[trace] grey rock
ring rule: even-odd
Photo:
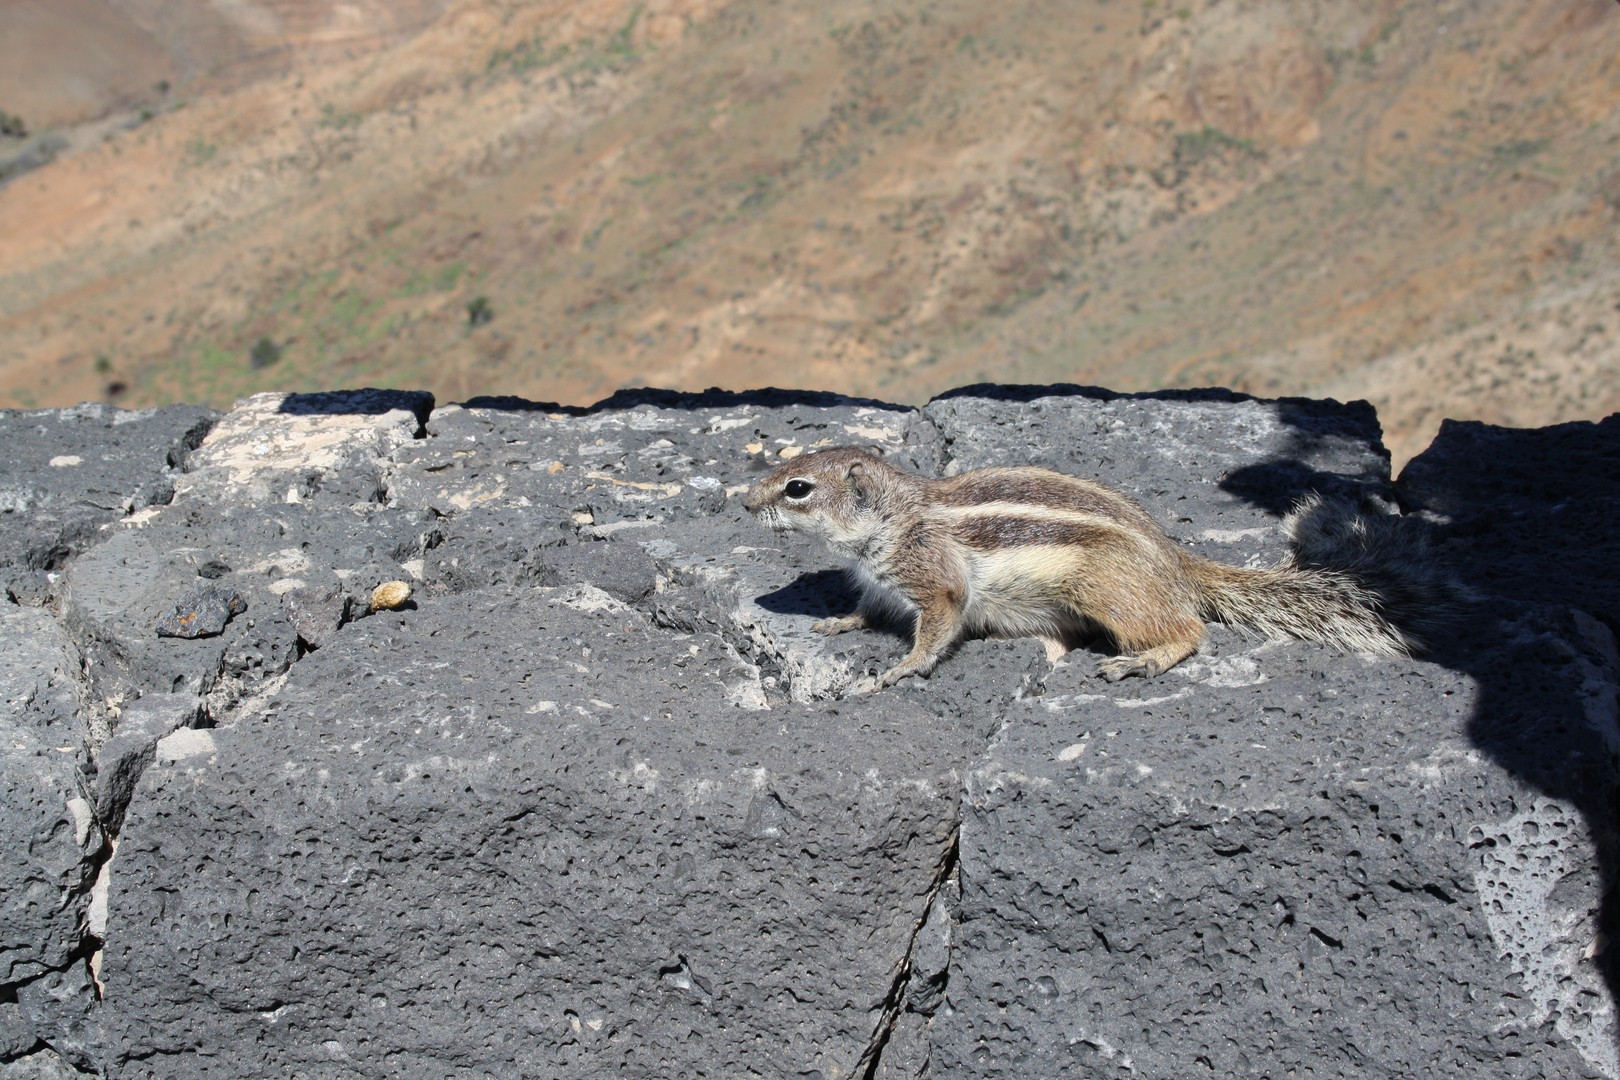
[[[30,1054],[41,1045],[32,1025],[25,1019],[20,1008],[15,1001],[0,1002],[0,1077],[8,1076],[6,1070],[11,1062]]]
[[[924,1016],[933,1016],[943,999],[943,993],[948,979],[951,950],[952,925],[959,902],[959,881],[954,878],[946,884],[952,887],[936,896],[923,924],[919,929],[910,951],[904,1004],[907,1011]]]
[[[298,665],[262,720],[195,734],[196,745],[147,770],[126,822],[112,881],[103,1016],[114,1075],[159,1052],[170,1076],[210,1075],[210,1061],[230,1060],[233,1076],[629,1073],[696,1076],[718,1061],[776,1076],[808,1066],[848,1074],[869,1047],[895,976],[951,848],[960,765],[979,737],[902,696],[761,710],[755,669],[715,634],[667,634],[599,589],[582,587],[472,591],[358,623]]]
[[[72,1066],[60,1055],[48,1049],[43,1049],[11,1060],[0,1060],[0,1080],[82,1080],[84,1073]]]
[[[54,594],[53,573],[43,570],[16,571],[14,567],[13,577],[6,583],[5,598],[20,605],[40,607],[49,604]]]
[[[24,729],[46,733],[53,739],[69,742],[83,738],[84,730],[79,722],[83,688],[79,678],[81,660],[58,620],[44,610],[0,603],[0,716]]]
[[[142,772],[152,762],[157,742],[178,729],[195,727],[202,720],[200,700],[187,694],[151,694],[124,706],[110,738],[96,750],[91,772],[97,816],[105,830],[112,834],[117,833]]]
[[[1152,683],[1102,687],[1080,655],[1062,662],[1037,697],[1015,702],[987,756],[970,774],[961,841],[962,903],[944,1009],[930,1022],[932,1076],[1046,1076],[1330,1073],[1336,1075],[1615,1075],[1615,963],[1593,945],[1614,922],[1616,718],[1602,688],[1615,685],[1612,645],[1601,627],[1518,607],[1460,630],[1426,662],[1377,664],[1299,643],[1252,644],[1218,627],[1200,656]],[[1269,563],[1283,550],[1276,517],[1304,490],[1388,499],[1376,429],[1366,408],[1193,394],[1131,396],[1014,388],[935,401],[923,414],[939,430],[945,470],[1036,459],[1128,491],[1199,553],[1237,564]],[[1526,1038],[1541,1047],[1533,1056],[1509,1048]],[[1491,472],[1490,458],[1475,455],[1468,469]],[[1425,477],[1430,492],[1446,486],[1438,471]]]
[[[1014,704],[1003,732],[969,776],[962,828],[962,908],[949,985],[950,1010],[935,1019],[934,1076],[1017,1076],[1326,1074],[1365,1076],[1613,1076],[1615,1044],[1612,993],[1591,957],[1605,892],[1600,866],[1614,847],[1612,771],[1588,755],[1612,730],[1594,732],[1580,702],[1553,689],[1566,677],[1529,633],[1473,642],[1540,692],[1493,701],[1496,690],[1436,664],[1379,662],[1283,646],[1253,659],[1224,632],[1219,648],[1153,683],[1105,688],[1068,666],[1048,680],[1044,697]],[[1480,746],[1503,762],[1532,757],[1589,776],[1585,799],[1547,791],[1481,759]],[[1479,718],[1503,725],[1486,736]]]
[[[791,684],[797,701],[831,697],[856,678],[851,641],[841,644],[845,659],[826,656],[825,642],[808,631],[814,617],[791,595],[768,612],[753,601],[805,576],[804,563],[783,562],[782,544],[749,521],[733,497],[754,478],[791,453],[852,442],[878,444],[906,457],[905,437],[915,423],[914,410],[830,395],[771,391],[749,394],[678,395],[632,391],[586,411],[506,399],[483,399],[434,411],[426,439],[401,448],[390,484],[390,505],[426,509],[444,516],[441,542],[429,553],[425,578],[430,588],[459,591],[501,583],[560,584],[586,581],[630,603],[650,605],[669,626],[703,627],[732,636],[745,653],[766,667],[770,692]],[[807,603],[848,600],[836,575],[812,572]]]
[[[830,395],[763,391],[757,394],[672,395],[649,392],[627,394],[589,410],[568,410],[509,399],[484,399],[436,410],[427,426],[428,438],[401,448],[389,484],[390,505],[430,508],[448,518],[472,510],[533,506],[549,510],[557,524],[585,539],[627,538],[675,520],[710,517],[725,505],[725,487],[738,485],[788,454],[818,446],[854,442],[877,442],[900,448],[911,410]]]
[[[38,579],[28,580],[30,572],[53,570],[97,540],[99,527],[148,506],[169,501],[177,472],[219,415],[211,410],[186,405],[136,411],[88,403],[69,409],[30,411],[0,410],[0,445],[7,449],[0,457],[0,583],[13,583],[30,595],[40,587]]]
[[[248,614],[231,620],[214,636],[190,638],[157,635],[153,627],[174,608],[176,597],[198,584],[197,567],[214,560],[210,551],[193,546],[165,525],[156,524],[118,532],[69,566],[63,580],[65,622],[90,662],[90,676],[96,693],[107,701],[126,700],[150,693],[224,694],[220,708],[265,678],[281,674],[293,660],[296,638],[264,576],[236,573],[207,585],[240,594]]]
[[[72,1066],[86,1070],[92,1069],[98,1056],[100,1032],[91,1018],[97,1004],[97,995],[85,963],[81,959],[62,971],[51,971],[14,988],[22,1018],[40,1039]]]
[[[653,595],[659,584],[659,571],[655,560],[636,544],[599,542],[544,549],[536,561],[536,582],[541,585],[558,586],[586,583],[593,585],[627,605],[639,605]]]
[[[420,514],[371,506],[330,508],[308,504],[226,508],[195,500],[165,508],[142,527],[116,530],[101,545],[72,562],[62,578],[66,622],[92,661],[91,674],[103,696],[111,698],[178,692],[215,696],[211,711],[226,709],[269,679],[279,677],[297,657],[297,634],[282,596],[297,590],[340,588],[345,602],[362,605],[375,584],[405,575],[404,565],[420,558],[436,538],[435,526]],[[215,574],[216,587],[238,591],[248,610],[230,621],[218,636],[195,639],[161,638],[152,634],[152,625],[171,609],[175,598],[204,574]]]
[[[555,520],[540,508],[529,506],[467,511],[440,526],[440,540],[425,558],[424,578],[430,590],[458,592],[500,584],[554,586],[590,583],[628,604],[637,605],[654,591],[658,583],[657,562],[632,540],[580,540],[555,529]]]
[[[953,873],[936,893],[926,917],[913,938],[902,979],[890,1001],[893,1015],[885,1033],[886,1041],[876,1049],[871,1061],[872,1075],[877,1080],[901,1080],[905,1078],[925,1078],[931,1075],[930,1020],[941,1006],[948,981],[952,931],[959,899],[959,882]]]
[[[0,908],[0,985],[14,983],[62,965],[80,948],[90,885],[106,846],[91,803],[78,789],[75,757],[60,747],[24,742],[9,731],[15,740],[6,756],[0,786],[6,804],[0,822],[0,835],[8,849],[0,873],[6,887]]]
[[[158,620],[154,632],[159,636],[191,639],[221,634],[229,620],[247,609],[246,601],[238,590],[204,578],[187,587],[176,600],[172,608]]]
[[[422,578],[431,591],[460,592],[497,584],[559,584],[559,580],[541,581],[548,576],[539,566],[540,551],[576,540],[576,528],[565,512],[553,507],[526,505],[471,509],[437,523],[434,546],[425,554]]]
[[[56,619],[42,609],[0,606],[0,851],[0,1060],[30,1053],[46,1040],[84,1064],[90,1063],[94,1038],[87,1027],[94,996],[69,972],[82,971],[89,944],[87,925],[93,882],[108,852],[104,831],[80,773],[88,764],[89,729],[81,716],[83,688],[77,678],[81,659]]]
[[[931,1075],[929,1051],[929,1028],[926,1018],[910,1011],[901,1015],[896,1021],[871,1074],[874,1080],[924,1080]]]
[[[80,775],[87,734],[77,717],[80,690],[76,678],[80,659],[54,619],[39,609],[0,606],[0,784],[0,988],[37,977],[45,971],[63,968],[80,948],[89,888],[106,846]]]
[[[292,589],[284,595],[287,616],[302,641],[313,649],[325,645],[348,618],[350,605],[340,585],[334,583],[326,586],[303,586]]]

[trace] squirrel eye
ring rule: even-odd
[[[814,484],[808,480],[800,479],[795,479],[788,482],[785,486],[785,493],[789,498],[801,499],[809,495],[814,488]]]

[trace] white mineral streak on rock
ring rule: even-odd
[[[1592,1065],[1611,1077],[1620,1076],[1620,1054],[1617,1050],[1615,1011],[1592,955],[1604,947],[1597,927],[1602,891],[1599,870],[1591,858],[1592,839],[1579,811],[1550,799],[1537,799],[1530,807],[1504,822],[1478,824],[1473,832],[1483,857],[1475,881],[1493,941],[1520,979],[1534,1010],[1530,1016],[1518,1018],[1526,1031],[1552,1018],[1557,1029]]]
[[[418,424],[415,414],[404,408],[372,413],[358,407],[351,411],[312,412],[282,411],[292,394],[270,391],[239,399],[191,456],[188,471],[177,487],[177,499],[203,488],[230,489],[233,502],[261,504],[284,501],[289,476],[303,477],[354,466],[357,458],[382,459],[413,440]]]

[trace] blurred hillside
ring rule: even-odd
[[[582,403],[634,382],[676,387],[794,385],[913,401],[965,381],[1079,381],[1126,389],[1208,384],[1373,400],[1398,458],[1419,450],[1442,415],[1526,425],[1600,416],[1620,408],[1620,6],[1609,0],[1377,0],[1361,5],[1289,0],[1079,0],[986,5],[958,0],[685,0],[315,4],[194,5],[257,15],[267,66],[214,89],[220,65],[168,45],[144,53],[135,87],[171,83],[157,100],[111,97],[67,153],[0,186],[0,405],[48,405],[109,396],[130,405],[182,399],[222,405],[248,390],[376,385],[429,388],[446,401],[489,392]],[[177,6],[152,0],[72,0],[119,10],[131,25]],[[26,116],[22,89],[0,64],[0,110]]]
[[[0,79],[5,109],[43,128],[97,120],[116,110],[160,107],[170,93],[197,94],[235,87],[306,64],[354,58],[398,42],[425,27],[449,6],[449,0],[229,0],[0,0]]]

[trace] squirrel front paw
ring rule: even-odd
[[[892,669],[877,675],[865,677],[852,684],[851,689],[856,695],[866,695],[896,684],[899,680],[915,672]]]
[[[887,685],[881,681],[881,676],[870,676],[855,681],[850,687],[850,694],[862,696],[874,693]]]
[[[931,673],[938,659],[927,659],[916,661],[908,659],[877,675],[864,678],[852,684],[852,690],[858,694],[867,694],[895,684],[900,680],[909,676],[925,678]]]

